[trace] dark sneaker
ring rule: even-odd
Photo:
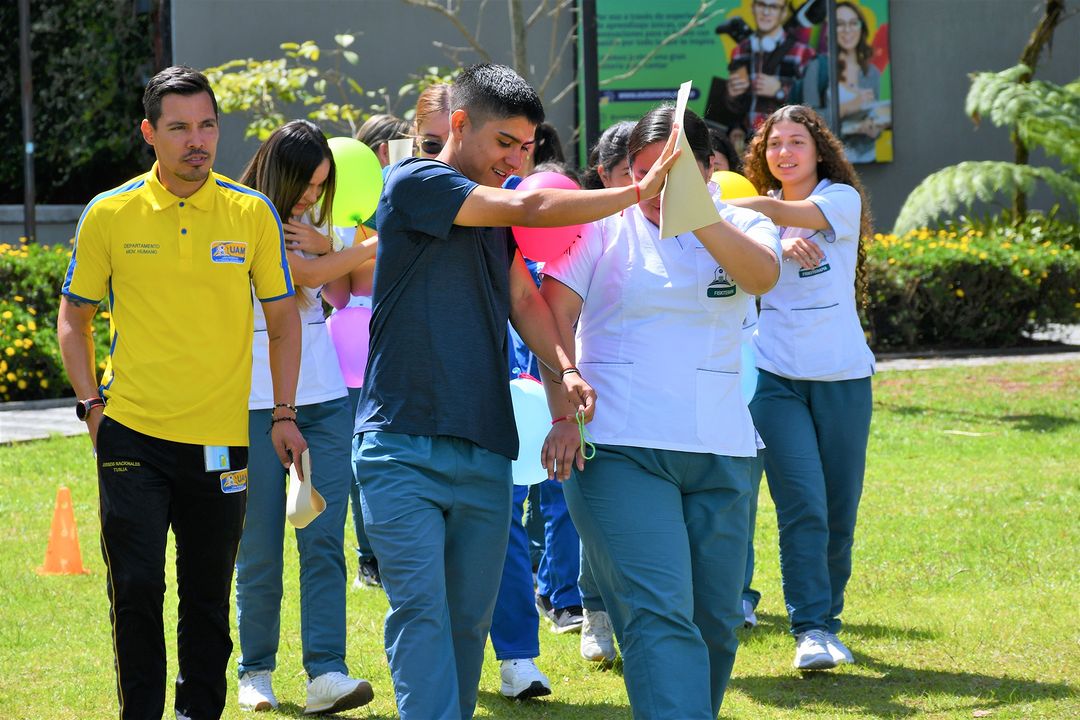
[[[541,618],[545,618],[554,623],[554,608],[548,596],[536,594],[535,599],[535,605]]]
[[[370,558],[361,561],[358,568],[357,576],[353,584],[353,588],[366,587],[381,587],[381,580],[377,558]]]
[[[552,625],[551,630],[558,634],[581,632],[580,631],[584,621],[583,610],[582,606],[567,606],[569,607],[554,609],[554,615],[551,619]]]

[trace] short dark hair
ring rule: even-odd
[[[545,117],[543,106],[535,90],[511,68],[502,65],[476,64],[462,70],[452,84],[450,104],[451,113],[463,108],[479,124],[491,118],[504,119],[523,115],[533,126],[542,123]]]
[[[216,117],[219,113],[216,98],[208,79],[200,72],[190,67],[182,65],[174,65],[159,72],[147,83],[143,97],[143,104],[145,116],[154,127],[161,115],[162,99],[169,94],[189,96],[205,92],[209,95]]]
[[[666,104],[649,111],[635,126],[630,135],[628,142],[628,157],[632,165],[634,157],[649,145],[658,142],[666,142],[671,132],[675,109],[674,105]],[[696,161],[709,168],[712,150],[706,124],[697,114],[686,108],[682,124],[686,138]]]

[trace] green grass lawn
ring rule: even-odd
[[[1080,616],[1075,607],[1080,588],[1080,363],[1033,363],[878,374],[875,383],[875,413],[843,635],[859,664],[804,677],[790,668],[794,644],[787,634],[777,564],[775,516],[767,491],[762,493],[757,541],[761,626],[745,636],[724,707],[725,718],[915,717],[938,718],[1080,718]],[[96,480],[88,441],[83,436],[0,447],[0,612],[0,719],[115,718],[115,699],[104,569],[97,543]],[[597,669],[577,657],[577,636],[557,636],[542,628],[540,666],[554,682],[550,699],[514,704],[499,696],[498,666],[490,652],[481,685],[478,718],[627,718],[630,714],[619,668]],[[380,641],[385,599],[377,590],[349,590],[349,667],[375,685],[376,701],[343,717],[394,718],[392,689]],[[304,678],[300,657],[295,546],[289,539],[282,639],[275,685],[285,718],[300,716],[304,700]],[[43,560],[56,491],[63,484],[72,489],[87,576],[40,577],[33,571]],[[165,628],[175,627],[174,581],[170,567]],[[225,717],[236,718],[234,672]]]

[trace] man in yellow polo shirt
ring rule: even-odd
[[[252,286],[267,319],[275,403],[270,431],[283,466],[307,447],[295,424],[295,390],[300,358],[300,326],[277,213],[266,197],[211,171],[218,139],[217,102],[205,76],[187,67],[170,67],[149,80],[144,96],[143,136],[158,158],[151,171],[93,199],[80,218],[74,250],[62,291],[58,329],[64,364],[79,399],[77,415],[86,421],[97,454],[102,550],[106,565],[121,718],[160,718],[165,707],[166,660],[162,614],[165,552],[169,526],[175,534],[178,592],[176,718],[219,718],[225,703],[226,666],[231,650],[229,607],[232,574],[245,513],[247,478],[247,402],[251,374]],[[99,303],[107,297],[111,316],[111,349],[102,384],[97,383],[90,323]]]

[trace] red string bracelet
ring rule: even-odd
[[[638,183],[635,183],[634,186],[636,192],[636,196],[637,198],[636,202],[639,203],[641,202],[640,187]]]
[[[560,418],[556,418],[551,421],[551,425],[553,426],[562,421],[566,420],[566,418],[564,417],[558,417]]]

